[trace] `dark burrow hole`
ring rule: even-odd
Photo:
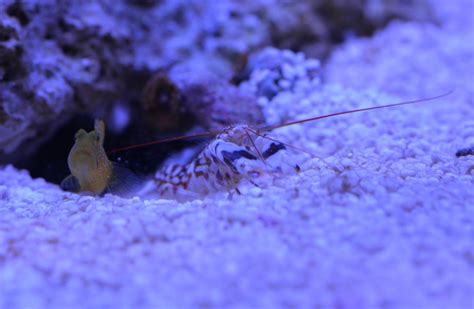
[[[194,147],[206,141],[202,139],[194,139],[163,143],[114,153],[110,153],[111,150],[137,144],[144,143],[154,140],[184,134],[183,132],[168,132],[164,134],[159,134],[152,128],[146,127],[143,120],[135,117],[122,132],[116,132],[106,125],[106,133],[104,147],[108,154],[109,160],[115,162],[139,175],[152,175],[167,157],[189,147]],[[51,183],[59,184],[64,178],[70,174],[67,162],[68,155],[74,143],[74,135],[80,128],[89,132],[94,130],[94,117],[90,114],[77,114],[61,127],[45,142],[37,148],[35,152],[27,158],[14,164],[17,168],[27,169],[33,178],[42,178]],[[186,119],[190,124],[194,119]]]
[[[7,9],[7,14],[15,18],[17,18],[21,25],[24,26],[28,24],[29,23],[29,19],[27,15],[23,9],[20,1],[18,1],[10,5]]]
[[[78,56],[80,52],[80,50],[78,47],[71,44],[62,44],[60,47],[64,54],[68,56],[73,57]]]
[[[156,0],[127,0],[127,2],[138,7],[149,8],[153,7],[162,1]]]

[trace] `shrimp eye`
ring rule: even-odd
[[[97,142],[100,141],[100,137],[99,134],[96,134],[95,137],[95,139]]]

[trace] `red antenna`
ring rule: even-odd
[[[366,108],[352,110],[339,112],[320,116],[313,117],[305,119],[293,121],[287,123],[270,126],[263,127],[258,130],[270,131],[275,129],[293,125],[295,124],[299,124],[317,120],[348,114],[361,112],[373,110],[393,107],[412,104],[420,103],[434,100],[442,98],[451,94],[455,91],[453,89],[443,94],[431,97],[416,100],[408,101],[392,104],[385,105]]]
[[[293,121],[286,123],[270,126],[265,126],[257,129],[258,132],[265,131],[270,131],[275,129],[284,127],[318,120],[342,115],[361,112],[379,109],[388,108],[405,105],[414,104],[431,101],[445,97],[453,93],[456,89],[453,89],[445,93],[435,96],[416,100],[408,101],[392,104],[371,107],[340,112],[304,119]],[[107,152],[109,154],[148,146],[168,142],[181,140],[193,138],[213,136],[222,133],[222,131],[215,131],[211,132],[206,132],[189,135],[167,138],[134,145],[118,148],[113,149]]]
[[[106,152],[109,154],[120,152],[133,149],[140,148],[152,145],[168,142],[181,140],[186,139],[202,137],[210,136],[219,134],[222,131],[218,131],[214,132],[208,132],[200,133],[189,135],[174,137],[157,140],[144,143],[127,146],[113,149]]]

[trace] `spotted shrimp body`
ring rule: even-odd
[[[246,125],[236,125],[226,129],[213,140],[187,165],[173,164],[158,172],[147,188],[148,192],[155,190],[160,197],[195,196],[202,196],[215,192],[224,191],[240,194],[238,185],[244,180],[258,187],[256,180],[263,175],[290,169],[297,171],[300,169],[296,164],[292,166],[288,164],[289,160],[284,160],[286,145],[259,133],[255,130]]]

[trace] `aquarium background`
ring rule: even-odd
[[[474,304],[474,155],[456,156],[459,150],[474,148],[474,1],[330,0],[296,1],[270,0],[237,1],[123,0],[118,1],[0,0],[0,308],[197,308],[472,308]],[[287,164],[299,164],[301,171],[263,177],[259,188],[243,181],[239,186],[240,195],[219,192],[186,200],[161,199],[137,193],[128,196],[77,194],[62,191],[58,185],[69,173],[67,159],[77,129],[92,130],[96,117],[106,121],[106,150],[168,137],[219,130],[231,124],[272,125],[336,112],[437,96],[452,91],[449,95],[433,101],[396,108],[342,116],[273,130],[272,137],[314,154],[289,149]],[[186,164],[189,152],[199,151],[210,139],[194,139],[119,152],[109,157],[144,179],[169,161]]]

